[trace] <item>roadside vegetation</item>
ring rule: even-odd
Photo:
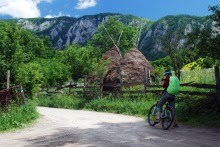
[[[1,109],[0,116],[0,132],[5,131],[11,130],[19,128],[22,128],[34,122],[39,116],[39,115],[36,109],[36,103],[33,101],[27,101],[27,103],[25,105],[19,106],[15,104],[10,105],[9,108],[2,110]]]
[[[135,95],[137,96],[131,95],[126,95],[115,97],[111,95],[100,98],[87,98],[75,95],[62,94],[60,95],[54,95],[46,96],[46,95],[35,98],[39,106],[58,108],[74,109],[81,110],[81,109],[102,112],[108,112],[120,114],[132,115],[142,117],[146,119],[146,116],[151,106],[159,100],[160,96],[159,94]],[[180,94],[177,96],[176,103],[177,115],[179,123],[201,126],[220,127],[220,109],[211,107],[215,105],[207,97],[201,96],[193,96]]]

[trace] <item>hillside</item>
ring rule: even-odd
[[[180,15],[176,16],[167,16],[157,21],[147,30],[142,34],[139,44],[139,49],[145,56],[151,60],[154,60],[167,55],[162,50],[163,47],[161,39],[169,35],[173,36],[173,39],[177,41],[179,47],[185,48],[184,43],[186,42],[187,34],[191,33],[196,27],[202,28],[206,25],[211,25],[211,21],[206,17],[198,17],[186,15]]]
[[[155,22],[145,19],[130,15],[126,15],[109,13],[103,13],[101,14],[84,16],[79,18],[67,17],[50,18],[50,19],[45,18],[25,19],[18,19],[17,22],[19,24],[24,28],[32,31],[38,35],[45,35],[50,36],[53,46],[58,49],[62,49],[66,46],[77,43],[78,44],[83,44],[93,36],[97,31],[99,23],[100,24],[106,19],[110,16],[114,16],[118,18],[122,23],[135,27],[142,28],[140,39],[138,46],[139,50],[150,60],[155,60],[162,57],[167,56],[162,50],[163,46],[161,42],[161,38],[168,35],[172,35],[174,39],[178,42],[179,47],[185,48],[184,44],[186,41],[187,34],[191,32],[197,27],[203,28],[206,25],[210,25],[210,27],[215,27],[207,17],[199,17],[186,15],[168,16],[162,18]]]
[[[32,31],[39,35],[45,35],[50,36],[52,43],[55,48],[64,48],[64,47],[74,43],[83,44],[93,36],[93,34],[97,32],[98,26],[100,24],[109,16],[114,16],[118,18],[119,20],[125,24],[137,27],[143,26],[147,30],[153,22],[151,21],[134,16],[130,15],[126,15],[107,13],[102,13],[104,14],[92,15],[84,16],[79,18],[67,17],[61,17],[48,19],[44,18],[26,19],[20,19],[16,22],[19,24],[24,28]]]

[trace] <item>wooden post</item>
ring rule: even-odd
[[[144,94],[148,93],[147,92],[147,75],[146,68],[144,68]]]
[[[149,69],[148,74],[149,80],[149,84],[153,83],[152,82],[151,77],[151,71]]]
[[[220,101],[220,78],[219,67],[217,66],[215,66],[215,71],[216,85],[216,90],[217,100]]]
[[[69,95],[71,92],[72,82],[71,80],[69,87]]]
[[[103,82],[104,80],[101,76],[100,87],[100,98],[104,97],[103,96]]]
[[[21,91],[22,103],[25,104],[25,100],[26,98],[25,97],[24,90],[21,84],[20,89],[21,90],[20,93]]]
[[[122,75],[120,70],[120,88],[119,95],[123,94],[122,93],[123,85],[123,80]]]
[[[84,77],[84,81],[83,90],[83,98],[86,94],[86,77]]]
[[[49,85],[47,85],[47,95],[49,92]]]
[[[8,70],[7,73],[7,89],[11,88],[10,87],[10,70]]]
[[[7,73],[7,78],[6,76],[7,80],[7,88],[6,101],[6,108],[9,104],[10,102],[10,94],[9,96],[10,92],[10,89],[9,91],[10,85],[10,70],[8,70]]]

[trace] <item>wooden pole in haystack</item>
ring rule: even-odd
[[[103,27],[105,30],[107,34],[113,43],[115,47],[116,47],[120,57],[122,57],[122,55],[118,46],[113,39],[107,30],[104,24],[105,23],[102,23]],[[119,38],[121,38],[121,36],[123,32],[122,32]],[[120,39],[118,42],[119,45],[120,41],[119,43]]]
[[[138,49],[138,46],[140,39],[143,26],[142,24],[141,24],[139,32],[139,35],[137,37],[136,46]]]

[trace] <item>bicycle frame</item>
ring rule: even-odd
[[[162,114],[161,112],[161,117],[162,119],[168,117],[167,114],[167,110],[169,110],[171,106],[170,106],[169,102],[166,102],[166,104],[165,109],[164,107]]]

